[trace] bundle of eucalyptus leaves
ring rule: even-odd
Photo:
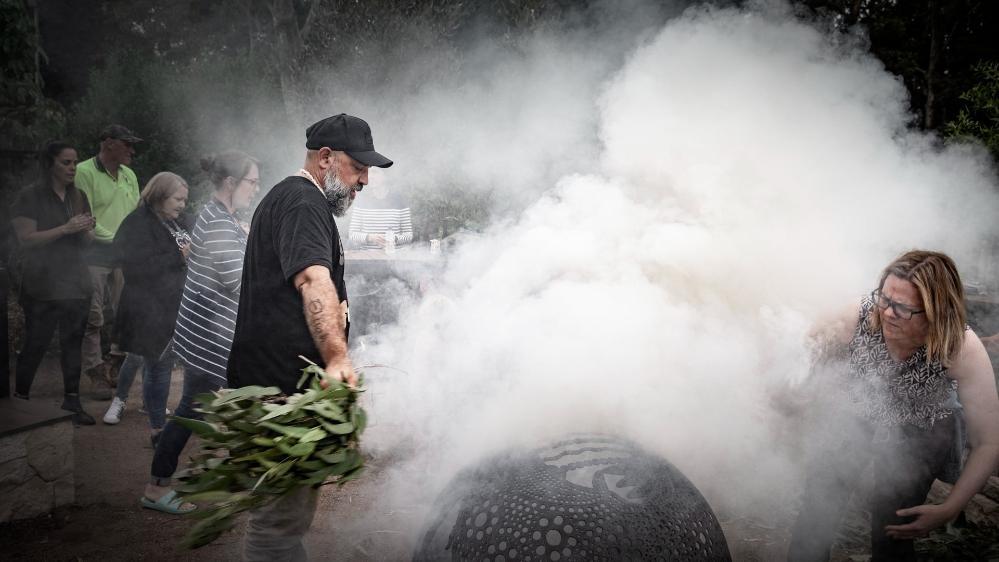
[[[363,460],[358,449],[360,436],[366,424],[366,414],[357,401],[360,390],[332,380],[322,388],[324,370],[311,362],[303,371],[298,387],[305,391],[287,397],[276,387],[247,386],[198,396],[205,421],[176,417],[172,419],[200,436],[202,448],[179,478],[182,483],[175,489],[182,500],[208,503],[209,507],[192,512],[192,516],[200,518],[183,540],[184,546],[194,549],[210,543],[234,525],[236,514],[263,506],[300,487],[334,483],[343,484],[358,476],[363,467]]]

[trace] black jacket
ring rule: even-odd
[[[186,261],[173,235],[154,212],[145,205],[141,205],[124,219],[116,234],[113,244],[125,280],[115,321],[115,330],[122,350],[148,357],[158,358],[171,338],[173,333],[187,272]],[[176,223],[183,228],[187,228],[180,219]]]

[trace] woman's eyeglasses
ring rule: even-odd
[[[880,289],[876,289],[871,294],[873,302],[883,311],[890,307],[895,315],[902,319],[908,320],[915,314],[920,314],[926,311],[922,309],[914,309],[906,305],[894,301],[882,294]]]

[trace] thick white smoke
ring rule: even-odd
[[[621,59],[571,53],[577,42],[532,41],[519,75],[510,74],[493,86],[452,92],[428,88],[410,102],[420,116],[376,132],[376,143],[396,149],[398,186],[424,166],[438,174],[452,154],[457,176],[475,178],[474,163],[503,171],[510,182],[491,182],[502,197],[519,198],[527,188],[544,194],[518,217],[497,224],[453,252],[435,293],[405,307],[397,325],[387,328],[354,362],[392,364],[407,373],[371,370],[370,448],[392,455],[389,476],[378,488],[380,510],[407,505],[416,526],[442,485],[459,469],[486,454],[579,431],[607,432],[631,438],[676,464],[707,496],[717,510],[751,515],[792,505],[799,471],[794,431],[772,406],[772,390],[799,382],[809,372],[804,333],[819,313],[849,303],[873,287],[881,267],[902,250],[919,246],[950,252],[972,278],[985,273],[967,269],[978,264],[999,208],[989,164],[973,151],[941,148],[934,139],[909,129],[906,94],[901,83],[849,38],[829,37],[779,5],[751,10],[692,8]],[[433,138],[406,147],[397,138],[417,142],[413,121],[426,125],[435,114]],[[469,95],[486,118],[470,120]],[[398,154],[420,154],[408,167]]]

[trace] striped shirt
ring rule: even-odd
[[[410,208],[406,208],[386,209],[355,208],[352,213],[349,229],[349,239],[356,245],[362,248],[379,248],[380,246],[367,244],[367,235],[372,234],[384,234],[391,229],[395,234],[395,243],[399,245],[411,243],[413,236]]]
[[[236,219],[220,202],[213,198],[203,208],[192,231],[192,242],[188,262],[188,271],[173,339],[174,349],[186,366],[220,379],[225,386],[227,365],[235,327],[247,235]]]

